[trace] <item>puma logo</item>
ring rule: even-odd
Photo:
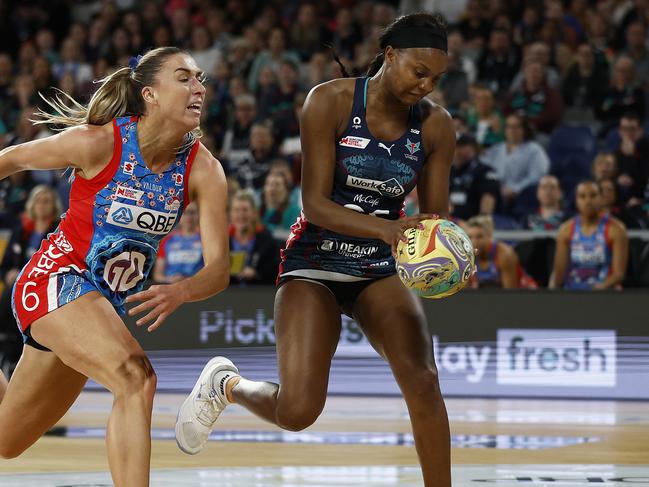
[[[390,157],[391,155],[391,150],[394,146],[394,144],[393,144],[389,147],[388,147],[384,144],[381,141],[378,145],[379,147],[385,149],[388,153]]]

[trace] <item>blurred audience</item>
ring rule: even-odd
[[[525,227],[531,230],[540,231],[549,231],[558,229],[560,225],[566,218],[562,203],[563,197],[561,187],[558,179],[552,175],[545,175],[540,180],[537,187],[536,195],[538,203],[538,210],[534,213],[527,215]]]
[[[272,284],[276,278],[279,262],[279,249],[270,232],[260,223],[254,194],[249,190],[240,190],[235,193],[230,203],[230,247],[231,269],[231,284],[236,285],[263,284]]]
[[[260,218],[278,238],[284,235],[300,208],[300,165],[299,115],[311,87],[343,75],[340,65],[333,59],[336,54],[352,77],[362,75],[379,49],[379,33],[400,13],[437,9],[448,17],[448,70],[430,97],[450,110],[459,142],[452,171],[451,194],[454,218],[468,219],[476,214],[492,214],[497,229],[522,227],[549,230],[568,217],[573,208],[574,187],[592,163],[593,177],[600,183],[607,210],[631,228],[645,228],[649,209],[649,121],[649,60],[647,0],[603,1],[488,2],[484,0],[406,0],[387,2],[321,0],[316,2],[239,0],[224,2],[143,0],[139,2],[82,0],[57,3],[57,15],[48,14],[45,1],[29,3],[29,21],[24,20],[25,7],[8,1],[3,9],[5,21],[0,56],[0,148],[49,134],[31,124],[36,109],[50,110],[39,96],[54,97],[58,88],[85,103],[98,85],[93,83],[153,47],[172,44],[188,50],[206,73],[206,102],[201,122],[204,144],[223,161],[232,195],[241,187],[253,190]],[[50,185],[66,200],[69,171],[18,174],[0,182],[0,228],[10,232],[20,223],[29,192],[38,184]],[[558,144],[563,127],[587,126],[596,138],[570,141],[574,146]],[[406,212],[416,211],[417,195],[408,196]],[[474,136],[475,142],[465,143],[464,135]]]
[[[161,242],[154,268],[154,280],[161,283],[173,283],[196,274],[204,266],[199,228],[198,209],[196,204],[190,204],[184,210],[177,228]]]

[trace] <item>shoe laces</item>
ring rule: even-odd
[[[216,392],[211,387],[209,390],[209,394],[204,394],[203,391],[205,384],[202,384],[200,393],[196,398],[197,411],[196,416],[199,422],[210,429],[217,419],[223,408]]]

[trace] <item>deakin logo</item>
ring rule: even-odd
[[[381,148],[385,149],[388,153],[390,157],[391,155],[391,150],[394,146],[394,144],[393,144],[389,147],[388,147],[384,144],[381,142],[379,142],[378,146]]]

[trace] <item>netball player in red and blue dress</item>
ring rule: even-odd
[[[301,136],[303,155],[303,215],[294,226],[282,256],[275,306],[275,323],[280,385],[268,382],[253,382],[240,377],[235,366],[228,359],[214,358],[207,364],[193,391],[180,408],[176,429],[177,444],[188,454],[200,451],[223,407],[234,402],[282,428],[298,431],[312,424],[321,413],[326,399],[330,365],[341,331],[341,310],[357,320],[375,349],[387,360],[406,399],[426,487],[450,487],[450,442],[448,421],[432,353],[431,335],[420,302],[404,288],[396,275],[393,253],[406,228],[414,227],[431,214],[447,215],[449,175],[455,144],[455,136],[450,115],[440,106],[429,106],[424,115],[420,102],[432,90],[447,66],[445,25],[438,17],[418,13],[397,19],[381,36],[382,51],[364,78],[335,80],[316,86],[307,97],[301,117]],[[426,214],[405,218],[401,213],[405,195],[417,186],[421,209]]]
[[[585,181],[578,185],[576,191],[576,204],[578,215],[562,224],[557,235],[553,275],[551,281],[550,287],[577,290],[619,289],[624,278],[627,266],[628,254],[628,237],[624,224],[609,214],[602,213],[601,191],[595,181]]]
[[[11,147],[0,152],[0,179],[22,170],[74,168],[69,209],[56,232],[49,235],[18,277],[13,292],[14,313],[25,341],[23,354],[8,385],[0,383],[0,455],[6,459],[20,455],[64,415],[90,378],[106,387],[115,396],[106,434],[109,465],[115,486],[145,486],[149,484],[151,413],[157,378],[147,357],[120,317],[127,302],[142,301],[131,313],[148,312],[136,322],[154,331],[182,302],[204,299],[226,288],[229,270],[226,209],[226,182],[220,163],[196,140],[205,91],[202,74],[190,56],[175,48],[157,48],[105,79],[86,108],[78,104],[67,110],[61,103],[51,102],[60,115],[44,115],[45,121],[69,127],[55,136]],[[198,201],[205,267],[194,276],[174,284],[142,288],[154,262],[160,240],[173,229],[190,201]]]

